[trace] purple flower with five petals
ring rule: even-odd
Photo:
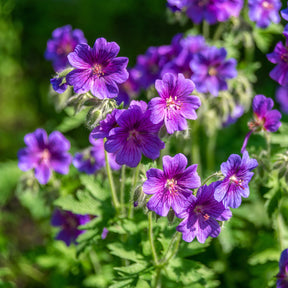
[[[249,155],[247,151],[245,151],[242,158],[238,155],[234,154],[230,155],[227,161],[221,164],[221,171],[224,176],[224,180],[216,182],[219,184],[215,187],[214,198],[219,202],[223,202],[225,207],[237,208],[241,205],[242,197],[247,198],[250,192],[248,185],[254,173],[250,172],[257,167],[258,163],[256,159],[249,158]]]
[[[243,145],[241,149],[241,153],[245,151],[249,138],[253,132],[258,132],[262,130],[270,132],[275,132],[280,128],[281,124],[280,120],[282,116],[280,112],[276,109],[272,110],[274,103],[272,99],[268,98],[263,95],[256,95],[253,100],[252,106],[254,114],[254,120],[249,122],[248,125],[250,130],[245,137]]]
[[[282,251],[279,263],[279,272],[276,277],[277,277],[277,279],[276,288],[287,288],[288,286],[288,249],[286,249]]]
[[[163,170],[152,168],[146,172],[147,178],[143,185],[143,192],[147,194],[154,194],[147,203],[147,208],[162,216],[167,216],[170,209],[172,207],[176,214],[182,212],[188,199],[193,196],[191,189],[197,188],[201,185],[201,181],[197,171],[197,164],[187,167],[187,159],[183,154],[179,153],[173,157],[167,156],[163,156]]]
[[[187,199],[186,207],[183,212],[176,216],[180,218],[184,218],[184,220],[177,226],[176,230],[182,233],[182,237],[185,242],[190,242],[196,237],[200,243],[204,243],[209,236],[214,238],[218,236],[221,230],[220,226],[218,221],[225,221],[231,218],[232,214],[230,209],[225,208],[222,202],[219,202],[214,199],[214,191],[217,181],[207,186],[205,185],[200,187],[197,192],[197,196],[192,196],[188,201]]]
[[[227,53],[225,48],[217,48],[212,46],[197,54],[193,58],[190,63],[190,67],[192,71],[192,75],[191,79],[195,82],[197,91],[204,93],[210,92],[214,96],[218,95],[219,91],[228,89],[226,80],[233,78],[237,76],[236,64],[237,64],[236,60],[234,59],[225,60]]]
[[[128,109],[124,111],[120,114],[116,113],[115,117],[118,127],[114,128],[110,131],[105,144],[105,148],[107,152],[114,153],[116,154],[116,162],[120,165],[126,165],[130,167],[136,167],[141,160],[142,153],[147,157],[154,160],[160,156],[160,150],[164,148],[165,144],[159,139],[158,134],[162,124],[153,124],[150,119],[150,112],[147,108],[147,104],[143,101],[132,101]]]
[[[51,221],[51,225],[57,227],[61,227],[61,230],[56,237],[56,240],[60,240],[64,241],[67,246],[70,246],[71,242],[77,244],[76,240],[79,235],[85,232],[85,230],[80,230],[79,231],[78,226],[83,225],[90,221],[90,216],[88,215],[83,215],[75,214],[69,211],[65,211],[57,209],[55,209],[53,213]]]
[[[51,176],[51,169],[61,174],[67,174],[69,171],[69,167],[72,160],[71,155],[67,152],[70,148],[70,143],[60,132],[56,131],[52,132],[48,138],[46,131],[42,129],[37,129],[35,132],[28,134],[24,137],[24,142],[28,147],[20,149],[18,153],[18,157],[19,161],[18,166],[21,170],[26,171],[31,169],[35,169],[35,176],[40,184],[46,184],[49,180]]]
[[[268,60],[273,64],[277,64],[274,68],[269,74],[269,75],[273,80],[277,81],[280,85],[284,86],[288,86],[288,49],[287,45],[284,46],[282,42],[278,42],[275,47],[273,52],[266,55]],[[287,28],[285,27],[284,34],[287,43]]]
[[[151,99],[148,105],[148,109],[151,110],[151,114],[150,118],[153,123],[156,124],[164,122],[168,133],[172,134],[176,131],[186,130],[188,126],[186,119],[190,119],[194,120],[197,119],[197,113],[194,111],[200,107],[201,103],[200,99],[196,96],[191,95],[191,94],[195,87],[195,85],[191,79],[185,79],[184,75],[179,73],[177,77],[170,73],[165,73],[162,80],[156,80],[155,85],[157,91],[160,97],[158,97]]]
[[[265,28],[269,26],[270,22],[279,23],[280,21],[279,11],[281,7],[281,1],[279,0],[250,0],[248,1],[249,11],[249,17],[252,21],[256,22],[256,25],[261,28]]]
[[[45,54],[45,59],[52,61],[53,66],[55,71],[58,72],[66,68],[69,64],[67,57],[68,54],[73,51],[78,44],[87,42],[82,31],[78,29],[72,30],[72,27],[70,25],[66,25],[66,26],[55,29],[52,33],[52,39],[48,40],[46,49]]]
[[[86,44],[78,44],[73,53],[68,54],[68,59],[72,67],[76,68],[66,76],[66,80],[69,85],[73,86],[75,93],[85,93],[89,91],[96,97],[100,99],[109,98],[113,98],[117,96],[119,91],[118,84],[124,83],[128,78],[129,75],[126,69],[128,62],[128,57],[115,57],[118,55],[120,48],[118,44],[114,42],[108,42],[103,38],[98,38],[95,43],[92,49]]]

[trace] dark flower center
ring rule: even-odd
[[[173,179],[167,179],[166,181],[165,188],[167,188],[168,189],[170,194],[173,194],[177,192],[178,190],[177,184],[177,180],[176,180],[172,178]]]
[[[209,0],[201,0],[199,1],[198,2],[198,6],[202,7],[206,5],[211,1]]]
[[[282,54],[281,55],[280,57],[283,62],[288,63],[288,53],[287,52]]]
[[[61,54],[67,55],[74,50],[72,44],[70,43],[64,43],[66,44],[61,44],[61,45],[57,47],[56,52],[59,55],[63,55]]]
[[[202,206],[200,205],[199,205],[194,208],[194,212],[198,215],[204,216],[203,217],[205,222],[206,221],[210,219],[210,216],[206,213],[205,212]]]
[[[68,230],[76,229],[78,226],[78,219],[75,219],[77,218],[70,215],[67,215],[65,221],[62,225],[62,228],[65,229],[70,229]]]
[[[93,65],[92,70],[93,75],[95,75],[99,78],[102,76],[104,76],[103,68],[102,65],[96,63],[96,64]]]
[[[140,140],[139,135],[140,135],[139,131],[138,131],[134,129],[130,131],[129,130],[129,135],[127,139],[127,141],[132,140],[137,144],[140,144]]]
[[[183,104],[178,102],[177,104],[177,97],[176,95],[173,99],[172,96],[170,96],[170,97],[166,99],[166,109],[170,110],[168,109],[180,110],[182,105]]]

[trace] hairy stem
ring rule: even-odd
[[[153,223],[152,212],[149,212],[148,215],[148,225],[149,241],[152,253],[153,259],[155,266],[158,266],[158,258],[155,247],[154,243],[153,230]]]
[[[132,218],[133,217],[134,207],[133,199],[133,195],[135,191],[135,187],[136,188],[139,175],[140,167],[141,163],[140,162],[134,171],[133,183],[132,186],[130,200],[130,204],[128,214],[128,218]]]

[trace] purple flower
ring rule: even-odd
[[[277,0],[250,0],[248,1],[249,11],[249,17],[252,21],[256,22],[256,25],[261,28],[265,28],[269,26],[270,22],[279,23],[280,21],[279,11],[281,7],[281,1]]]
[[[284,113],[288,114],[288,87],[279,87],[276,92],[276,101],[280,104],[280,108]]]
[[[222,22],[228,20],[231,16],[238,17],[238,16],[243,5],[243,0],[168,0],[169,4],[177,8],[182,10],[182,9],[186,8],[188,17],[195,23],[198,24],[204,20],[206,20],[210,24],[214,24],[218,21]]]
[[[279,263],[279,272],[276,277],[277,277],[277,279],[276,288],[287,288],[288,286],[288,249],[286,249],[282,251]]]
[[[66,68],[69,64],[67,57],[68,54],[73,51],[78,44],[87,42],[82,31],[78,29],[72,30],[72,27],[68,25],[55,29],[52,33],[52,39],[48,39],[47,46],[45,53],[45,58],[51,61],[55,71],[58,72]]]
[[[52,85],[53,90],[58,93],[61,94],[65,92],[68,86],[65,80],[63,84],[63,77],[56,77],[58,76],[55,77],[51,79],[50,78],[50,82]]]
[[[218,236],[221,230],[220,226],[218,221],[225,221],[231,218],[232,214],[230,210],[224,207],[223,202],[218,202],[214,199],[214,195],[215,183],[213,183],[208,186],[205,185],[200,187],[197,192],[197,197],[193,196],[187,201],[185,210],[176,217],[185,219],[177,226],[176,230],[182,233],[182,237],[185,242],[190,242],[196,237],[200,243],[204,243],[209,236],[214,238]]]
[[[150,111],[146,109],[148,105],[144,102],[132,101],[128,110],[123,111],[120,115],[116,113],[116,120],[118,127],[112,129],[109,134],[105,143],[105,147],[106,151],[116,154],[116,161],[120,166],[125,164],[130,167],[136,167],[141,160],[142,153],[147,157],[154,160],[160,156],[160,150],[164,148],[165,144],[159,139],[158,134],[160,128],[162,124],[153,124],[150,119]]]
[[[190,63],[190,67],[192,71],[192,75],[191,79],[195,82],[196,88],[199,92],[206,93],[210,92],[214,96],[218,95],[219,91],[229,89],[225,80],[233,78],[237,76],[236,64],[237,64],[236,60],[234,59],[225,60],[227,53],[225,49],[223,48],[210,47],[202,52],[197,54],[193,58]]]
[[[218,184],[215,188],[214,196],[217,201],[220,202],[222,201],[225,207],[238,208],[241,204],[241,197],[247,198],[249,195],[249,188],[248,184],[254,174],[252,170],[256,168],[259,165],[255,159],[250,159],[247,151],[245,151],[242,158],[238,155],[234,154],[230,155],[227,161],[221,164],[221,171],[225,178],[221,181],[218,181]]]
[[[102,232],[101,237],[103,240],[106,239],[107,235],[108,235],[109,231],[106,227],[104,227]]]
[[[52,132],[48,138],[46,131],[42,129],[36,129],[35,132],[28,134],[24,137],[24,142],[28,147],[20,149],[18,153],[18,157],[19,161],[18,166],[21,170],[26,171],[31,169],[35,169],[35,176],[40,184],[45,184],[49,181],[51,174],[51,169],[61,174],[67,174],[69,171],[69,167],[72,160],[71,155],[67,152],[70,148],[70,143],[60,132],[56,131]]]
[[[119,91],[118,84],[124,83],[128,78],[129,75],[126,69],[128,62],[128,58],[124,57],[116,57],[119,52],[120,48],[118,44],[114,42],[108,42],[103,38],[98,38],[95,43],[92,49],[86,44],[78,44],[73,53],[68,54],[68,59],[71,65],[77,69],[72,71],[66,76],[66,80],[69,85],[73,86],[76,93],[85,93],[89,91],[96,97],[100,99],[109,98],[113,98],[117,96]]]
[[[68,247],[71,243],[73,243],[77,244],[76,240],[79,235],[85,232],[85,230],[80,230],[79,231],[78,226],[83,225],[90,221],[90,216],[88,215],[83,215],[75,214],[69,211],[65,211],[57,209],[55,209],[53,213],[51,221],[51,225],[57,227],[61,227],[61,230],[56,237],[56,240],[63,240]]]
[[[280,11],[282,18],[286,20],[287,22],[288,20],[288,8],[284,9]],[[288,6],[288,1],[287,4]]]
[[[109,132],[114,128],[118,126],[116,119],[116,115],[120,116],[119,115],[125,110],[121,110],[115,109],[109,114],[107,114],[105,119],[100,121],[99,125],[93,129],[91,133],[90,134],[91,137],[95,139],[103,138],[107,138],[109,136]]]
[[[231,114],[228,115],[228,117],[224,123],[221,124],[223,125],[221,126],[226,127],[233,124],[243,115],[244,111],[244,110],[243,106],[239,105],[236,105],[233,110]]]
[[[252,106],[254,114],[254,120],[250,121],[248,124],[250,130],[245,137],[243,145],[241,149],[241,153],[245,151],[250,135],[254,132],[258,132],[262,130],[270,132],[275,132],[280,128],[281,124],[280,120],[282,116],[278,110],[272,110],[274,103],[272,99],[268,98],[263,95],[256,95],[253,100]]]
[[[98,140],[93,139],[90,134],[89,140],[90,142],[93,146],[88,148],[81,153],[76,153],[73,160],[73,165],[81,172],[83,172],[87,174],[93,174],[97,171],[104,167],[106,162],[105,160],[104,143],[103,139],[96,139]],[[116,163],[115,160],[115,155],[108,153],[108,159],[110,167],[114,170],[118,170],[122,167]]]
[[[158,93],[160,97],[152,98],[148,105],[148,109],[151,110],[151,114],[150,118],[153,123],[156,124],[164,122],[168,133],[172,134],[176,131],[186,130],[188,126],[186,119],[197,119],[197,113],[194,111],[200,107],[201,103],[200,99],[196,96],[192,96],[191,94],[195,87],[195,85],[192,80],[186,78],[180,73],[177,77],[170,73],[165,73],[162,80],[156,80],[155,86]]]
[[[274,68],[269,74],[270,77],[281,85],[283,86],[287,86],[288,84],[288,49],[286,45],[284,46],[282,42],[278,42],[275,47],[273,52],[266,55],[268,60],[274,64],[278,64]],[[284,35],[287,39],[287,35],[284,34]]]
[[[186,201],[193,196],[191,189],[197,188],[201,185],[201,181],[197,171],[197,164],[187,167],[187,159],[183,154],[179,153],[173,157],[167,156],[163,156],[163,170],[152,168],[146,172],[147,178],[143,185],[143,192],[147,194],[154,194],[147,203],[147,208],[162,216],[167,216],[171,206],[177,215],[179,213],[185,208]]]
[[[207,45],[203,36],[189,36],[188,37],[181,39],[179,43],[180,45],[180,49],[178,50],[178,54],[176,55],[174,59],[173,59],[165,65],[164,66],[161,73],[162,77],[165,73],[172,73],[176,75],[176,77],[178,73],[182,73],[185,77],[186,78],[191,78],[192,74],[191,67],[190,69],[189,63],[198,52],[202,51],[207,48]]]

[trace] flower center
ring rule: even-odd
[[[263,1],[262,3],[262,7],[267,10],[270,10],[274,8],[273,4],[268,1]]]
[[[67,55],[74,50],[72,44],[70,43],[62,43],[61,45],[57,47],[56,52],[59,55],[63,55],[61,54]]]
[[[281,55],[280,57],[283,62],[288,63],[288,53],[287,52],[282,54]]]
[[[237,178],[235,174],[230,177],[229,178],[230,184],[232,184],[232,183],[236,185],[237,186],[238,186],[242,189],[244,189],[242,182],[243,184],[243,180]]]
[[[211,1],[209,0],[201,0],[199,1],[198,2],[198,6],[202,7],[206,5]]]
[[[177,104],[177,96],[174,97],[174,99],[171,95],[170,97],[166,99],[166,109],[170,110],[168,109],[180,110],[182,105],[178,102]]]
[[[167,188],[168,189],[170,194],[173,194],[177,192],[178,191],[177,187],[178,189],[177,184],[177,180],[176,180],[172,178],[173,179],[167,179],[166,181],[165,188]]]
[[[208,215],[208,214],[204,212],[203,207],[200,205],[199,205],[195,207],[194,212],[198,215],[202,215],[204,219],[204,221],[206,221],[210,219],[210,215]]]
[[[249,129],[255,131],[257,130],[258,132],[258,128],[260,131],[262,127],[263,129],[265,122],[265,118],[261,117],[258,117],[255,113],[254,116],[254,121],[250,121],[248,124]]]
[[[127,141],[132,140],[137,144],[140,144],[139,133],[140,135],[139,131],[138,131],[134,129],[130,131],[129,130],[129,135],[127,139]]]
[[[209,67],[208,72],[209,75],[211,76],[215,76],[219,73],[218,72],[216,68],[212,66],[213,67]]]
[[[96,63],[96,64],[93,65],[92,70],[93,75],[95,75],[99,78],[102,76],[104,76],[103,68],[102,65]]]
[[[41,156],[40,162],[42,163],[46,163],[46,165],[49,161],[50,157],[50,153],[48,149],[46,148],[45,148],[42,153]]]

